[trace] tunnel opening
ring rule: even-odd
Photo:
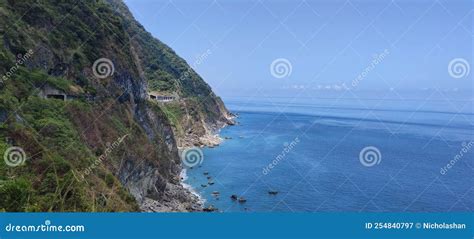
[[[57,94],[50,94],[46,95],[46,98],[51,99],[59,99],[64,101],[66,100],[66,96],[65,95]]]

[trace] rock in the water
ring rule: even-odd
[[[271,195],[277,195],[278,193],[278,191],[269,191],[267,192]]]
[[[233,200],[237,200],[238,198],[238,196],[234,194],[233,196],[232,194],[230,198]]]
[[[201,187],[207,187],[207,185],[205,184],[201,184]]]
[[[238,201],[240,203],[245,203],[247,201],[244,197],[240,197]]]
[[[210,173],[206,171],[202,174],[207,175]]]
[[[204,207],[203,210],[205,212],[213,212],[218,210],[218,209],[211,205],[207,207]]]

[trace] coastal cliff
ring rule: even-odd
[[[108,0],[114,10],[124,21],[124,26],[127,32],[133,36],[130,43],[132,51],[139,66],[140,74],[144,76],[147,80],[149,91],[158,92],[169,95],[176,95],[182,100],[178,100],[159,105],[161,109],[167,116],[171,123],[178,146],[184,148],[194,146],[210,146],[218,144],[219,140],[216,134],[218,130],[226,125],[234,123],[233,116],[225,107],[221,99],[217,97],[209,86],[183,59],[179,58],[173,50],[155,38],[149,33],[137,22],[124,4],[119,0]]]
[[[233,123],[232,114],[228,112],[222,101],[193,69],[170,48],[147,32],[133,17],[124,3],[118,0],[98,1],[24,1],[0,0],[0,72],[3,76],[0,88],[0,135],[2,139],[0,147],[2,153],[14,147],[22,148],[24,158],[19,165],[0,164],[0,210],[13,211],[187,211],[200,210],[197,198],[180,184],[181,162],[178,148],[216,144],[218,140],[216,134],[221,127]],[[172,97],[169,102],[161,102],[150,98],[150,92]],[[105,59],[106,67],[96,69],[97,61]],[[100,73],[108,73],[104,78]]]

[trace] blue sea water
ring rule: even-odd
[[[346,98],[261,98],[257,99],[250,97],[225,99],[227,107],[238,116],[239,125],[223,128],[220,136],[232,138],[224,141],[219,147],[203,149],[204,159],[200,167],[188,168],[185,183],[190,185],[204,198],[206,207],[211,205],[224,212],[258,212],[273,211],[296,212],[338,211],[391,212],[425,212],[474,211],[474,142],[474,116],[472,99],[441,98],[435,99],[425,96],[409,98]],[[377,149],[380,153],[374,162],[360,155],[365,147]],[[232,193],[246,199],[245,204],[230,199]],[[202,187],[208,183],[207,175],[214,184]],[[268,191],[277,191],[277,195],[270,195]],[[220,192],[218,196],[212,194],[216,191]]]

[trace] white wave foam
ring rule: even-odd
[[[189,190],[192,194],[196,196],[201,204],[202,204],[203,206],[206,201],[192,186],[184,182],[185,181],[188,179],[187,172],[185,168],[184,167],[180,173],[181,183],[181,184],[185,189]]]

